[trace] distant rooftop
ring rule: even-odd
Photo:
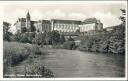
[[[87,19],[86,19],[82,22],[85,24],[97,23],[97,19],[95,18],[89,18]]]
[[[77,20],[69,20],[57,19],[51,19],[51,21],[54,21],[56,23],[62,23],[71,24],[69,23],[81,24],[81,21]]]

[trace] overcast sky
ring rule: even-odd
[[[98,0],[97,3],[88,3],[85,1],[86,2],[74,3],[61,3],[63,2],[55,3],[44,3],[46,2],[41,3],[41,2],[37,4],[38,3],[31,3],[31,4],[26,2],[25,4],[21,3],[16,3],[10,4],[12,3],[4,4],[3,6],[4,20],[10,22],[12,24],[14,24],[18,18],[25,17],[28,10],[29,10],[31,17],[32,20],[51,19],[66,19],[81,20],[85,20],[87,18],[94,17],[101,20],[101,21],[104,25],[104,27],[112,26],[115,25],[120,24],[121,21],[117,18],[121,15],[121,13],[120,9],[125,9],[126,7],[127,6],[123,3],[109,3],[101,2],[103,3],[98,3]]]

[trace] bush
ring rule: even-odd
[[[14,34],[11,38],[11,41],[20,41],[21,33],[17,32],[19,33]]]
[[[39,48],[39,47],[36,46],[34,47],[35,51],[36,56],[37,55],[41,55],[42,54]]]
[[[43,77],[47,78],[54,77],[53,72],[49,69],[48,69],[44,66],[41,64],[36,63],[32,63],[30,66],[30,64],[26,65],[25,71],[25,75],[41,75],[39,76],[23,76],[26,78],[39,78]]]
[[[19,43],[12,42],[14,43],[6,42],[4,42],[4,47],[3,45],[4,49],[4,59],[6,59],[6,63],[12,65],[13,65],[17,64],[25,59],[29,56],[31,52],[29,47],[21,44]]]
[[[45,43],[45,34],[41,33],[37,33],[35,36],[35,37],[32,41],[33,45],[34,44],[40,45]]]
[[[40,51],[41,50],[36,50],[39,48],[35,45],[32,45],[27,43],[27,44],[20,43],[16,42],[4,42],[3,45],[3,53],[4,67],[4,74],[9,74],[6,72],[10,72],[9,68],[18,64],[28,58],[29,55],[32,54],[38,53],[39,55]]]
[[[24,43],[28,43],[29,42],[28,38],[28,34],[26,33],[22,34],[21,33],[20,42]]]
[[[13,74],[15,72],[14,76],[15,75],[19,74],[26,75],[24,76],[19,76],[9,77],[12,78],[30,78],[37,77],[35,78],[40,77],[54,77],[54,76],[51,70],[45,68],[41,63],[41,66],[39,61],[39,63],[35,62],[34,61],[35,58],[32,59],[31,57],[35,57],[36,56],[42,54],[38,46],[33,44],[34,45],[32,45],[28,43],[25,44],[16,42],[4,42],[4,54],[3,52],[4,56],[3,54],[4,60],[4,75],[6,74],[10,75],[8,74]],[[25,60],[26,58],[27,60],[23,63],[25,64],[21,64],[22,66],[19,65],[19,66],[14,69],[11,69],[15,66],[21,62]],[[37,74],[42,76],[26,76],[27,75],[35,75]],[[17,68],[20,68],[21,70],[22,71],[17,71]],[[45,54],[45,52],[42,53]],[[8,78],[5,76],[4,76],[4,77]],[[35,55],[36,53],[37,55]]]
[[[80,45],[79,50],[81,50],[95,52],[111,53],[118,54],[125,54],[125,36],[124,31],[125,33],[123,25],[119,25],[119,26],[112,27],[114,28],[114,30],[110,31],[104,33],[104,31],[101,31],[99,34],[93,35],[82,37],[83,38],[82,40],[81,47]]]
[[[62,45],[65,41],[65,39],[64,35],[61,35],[60,38],[60,42]]]
[[[64,43],[63,46],[64,49],[69,49],[70,50],[75,49],[75,42],[73,41],[68,41]]]
[[[11,41],[11,38],[12,34],[9,30],[11,25],[10,23],[4,21],[3,24],[3,40],[7,41]]]

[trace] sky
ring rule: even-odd
[[[87,3],[86,1],[82,2],[70,2],[66,1],[68,2],[41,2],[33,3],[27,2],[23,3],[13,3],[3,4],[3,12],[4,18],[3,16],[4,21],[10,22],[13,25],[16,21],[19,18],[23,17],[25,18],[28,11],[29,10],[31,16],[31,20],[37,21],[35,20],[50,19],[63,19],[78,20],[82,20],[82,21],[88,18],[94,17],[98,19],[100,19],[104,26],[104,28],[107,27],[120,24],[122,22],[119,19],[119,15],[120,17],[121,13],[120,9],[125,9],[126,7],[125,3],[121,2],[116,3],[110,2],[101,2],[101,3],[97,1],[98,2],[93,2]]]

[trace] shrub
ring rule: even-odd
[[[39,53],[40,51],[41,50],[36,50],[38,47],[36,45],[32,45],[28,43],[25,44],[16,42],[4,42],[3,45],[3,54],[4,68],[4,74],[9,74],[7,73],[11,71],[11,69],[8,69],[18,64],[28,58],[29,55],[32,54]]]
[[[119,25],[114,27],[113,26],[114,30],[106,32],[102,31],[98,34],[94,35],[83,36],[82,39],[83,37],[82,41],[81,46],[80,45],[79,50],[89,51],[96,52],[110,53],[119,54],[125,54],[125,33],[124,28],[126,28],[122,25]]]
[[[41,33],[37,33],[35,36],[35,37],[32,41],[33,44],[35,44],[39,45],[44,44],[45,40],[45,34]]]
[[[54,77],[53,72],[45,67],[45,66],[42,65],[37,63],[33,63],[30,65],[26,65],[25,71],[25,75],[41,75],[39,76],[25,76],[25,78],[38,78],[36,77],[40,78],[38,77],[42,78],[41,77],[51,78],[49,77]]]
[[[24,43],[28,43],[29,42],[28,38],[28,34],[27,33],[23,33],[22,35],[21,33],[20,42]]]
[[[30,53],[30,48],[20,44],[21,43],[17,43],[13,42],[13,43],[8,42],[4,42],[4,59],[6,59],[6,63],[10,65],[13,65],[17,64],[25,59],[29,56],[31,52]]]
[[[65,39],[64,35],[61,35],[60,38],[60,42],[62,45],[65,41]]]
[[[19,76],[9,77],[12,78],[19,78],[19,77],[21,78],[26,77],[24,78],[43,77],[54,77],[53,72],[50,70],[46,68],[41,64],[36,62],[34,62],[35,56],[36,58],[38,57],[36,56],[38,55],[41,54],[42,54],[38,46],[33,44],[34,45],[32,45],[28,43],[25,44],[16,42],[4,42],[4,56],[3,54],[4,58],[4,75],[7,74],[11,74],[15,72],[14,76],[15,75],[19,74],[26,75],[24,76]],[[26,59],[27,57],[27,59],[24,63],[22,66],[22,64],[15,68],[16,69],[11,69],[15,66]],[[26,76],[27,75],[38,75],[36,74],[40,75],[42,76]],[[17,68],[21,68],[21,71],[17,71]],[[34,57],[34,59],[30,58],[33,57]],[[45,54],[45,52],[42,53]],[[23,65],[25,67],[22,67]],[[5,76],[4,76],[4,77],[8,78]],[[37,55],[36,55],[35,54],[38,54]],[[28,57],[29,55],[29,59]]]
[[[75,49],[75,42],[73,41],[68,41],[64,43],[63,46],[64,49],[69,49],[70,50]]]
[[[3,40],[8,41],[12,40],[11,39],[12,34],[9,30],[11,25],[10,23],[4,21],[3,24]]]

